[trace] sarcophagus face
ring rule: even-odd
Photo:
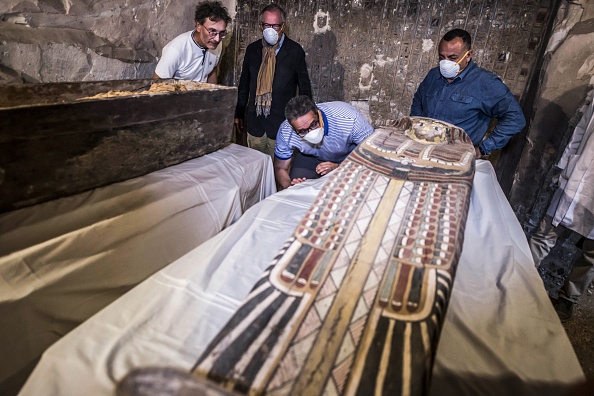
[[[236,88],[187,81],[159,80],[160,85],[154,86],[157,80],[141,80],[13,85],[0,86],[0,212],[9,210],[81,192],[86,190],[135,177],[215,151],[231,140],[236,93]]]
[[[227,390],[240,393],[285,395],[356,394],[412,395],[426,393],[436,348],[461,250],[474,172],[474,148],[464,131],[452,125],[426,118],[403,118],[396,126],[380,128],[370,136],[334,171],[306,214],[240,308],[197,361],[192,373],[219,383]]]

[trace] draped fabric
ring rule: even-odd
[[[250,209],[233,225],[155,274],[71,332],[46,352],[20,394],[25,395],[77,395],[114,396],[117,381],[125,377],[132,369],[151,366],[180,368],[188,373],[211,341],[233,315],[312,204],[327,181],[332,177],[332,173],[319,179],[310,180],[274,194]],[[524,395],[557,396],[565,393],[568,386],[585,378],[568,338],[555,312],[532,260],[524,232],[497,181],[494,169],[488,161],[478,160],[473,185],[463,248],[436,355],[429,396],[458,395]],[[185,231],[178,227],[172,230],[176,238],[184,237]]]
[[[577,125],[571,138],[558,165],[563,171],[560,176],[559,185],[548,211],[553,218],[553,224],[556,226],[560,224],[590,239],[594,239],[594,187],[594,103],[593,99],[594,89],[588,94],[582,118]]]

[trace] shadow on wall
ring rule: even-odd
[[[314,94],[314,98],[317,102],[340,101],[344,101],[344,84],[345,70],[342,64],[335,59],[338,52],[338,47],[336,35],[329,29],[324,32],[314,34],[311,43],[305,48],[306,58],[309,68],[310,77]]]
[[[516,216],[522,225],[526,221],[538,223],[538,219],[542,216],[550,200],[552,180],[555,175],[552,169],[562,154],[575,126],[575,112],[583,103],[587,90],[587,86],[580,86],[564,93],[552,101],[541,99],[537,101],[535,115],[529,122],[529,127],[520,133],[514,136],[503,150],[495,165],[497,176],[504,191],[509,191],[509,199]],[[515,158],[520,158],[517,168],[509,165],[516,162]],[[527,218],[529,211],[533,213]]]
[[[235,30],[230,36],[229,42],[225,43],[220,60],[217,73],[218,77],[218,84],[232,87],[235,86],[235,77],[234,73],[237,72],[237,80],[239,80],[239,75],[241,71],[241,66],[235,72],[235,50],[237,43],[237,34]]]

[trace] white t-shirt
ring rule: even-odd
[[[163,49],[161,58],[158,63],[155,72],[160,78],[170,78],[205,82],[219,61],[223,47],[220,44],[215,50],[206,50],[200,47],[192,38],[194,30],[181,34],[168,43]]]

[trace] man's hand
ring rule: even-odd
[[[322,162],[316,166],[316,173],[317,173],[323,176],[327,174],[338,167],[338,163],[328,162]]]
[[[306,178],[294,178],[293,180],[292,178],[290,185],[293,186],[302,182],[303,182],[307,180]]]
[[[234,123],[238,130],[242,133],[244,133],[245,129],[245,124],[244,119],[236,118],[234,119]]]
[[[488,155],[483,155],[481,152],[479,147],[477,146],[475,146],[475,158],[478,159],[486,159],[490,156]]]
[[[247,139],[247,134],[245,128],[245,123],[244,119],[234,118],[234,123],[235,143],[246,147],[248,146]]]

